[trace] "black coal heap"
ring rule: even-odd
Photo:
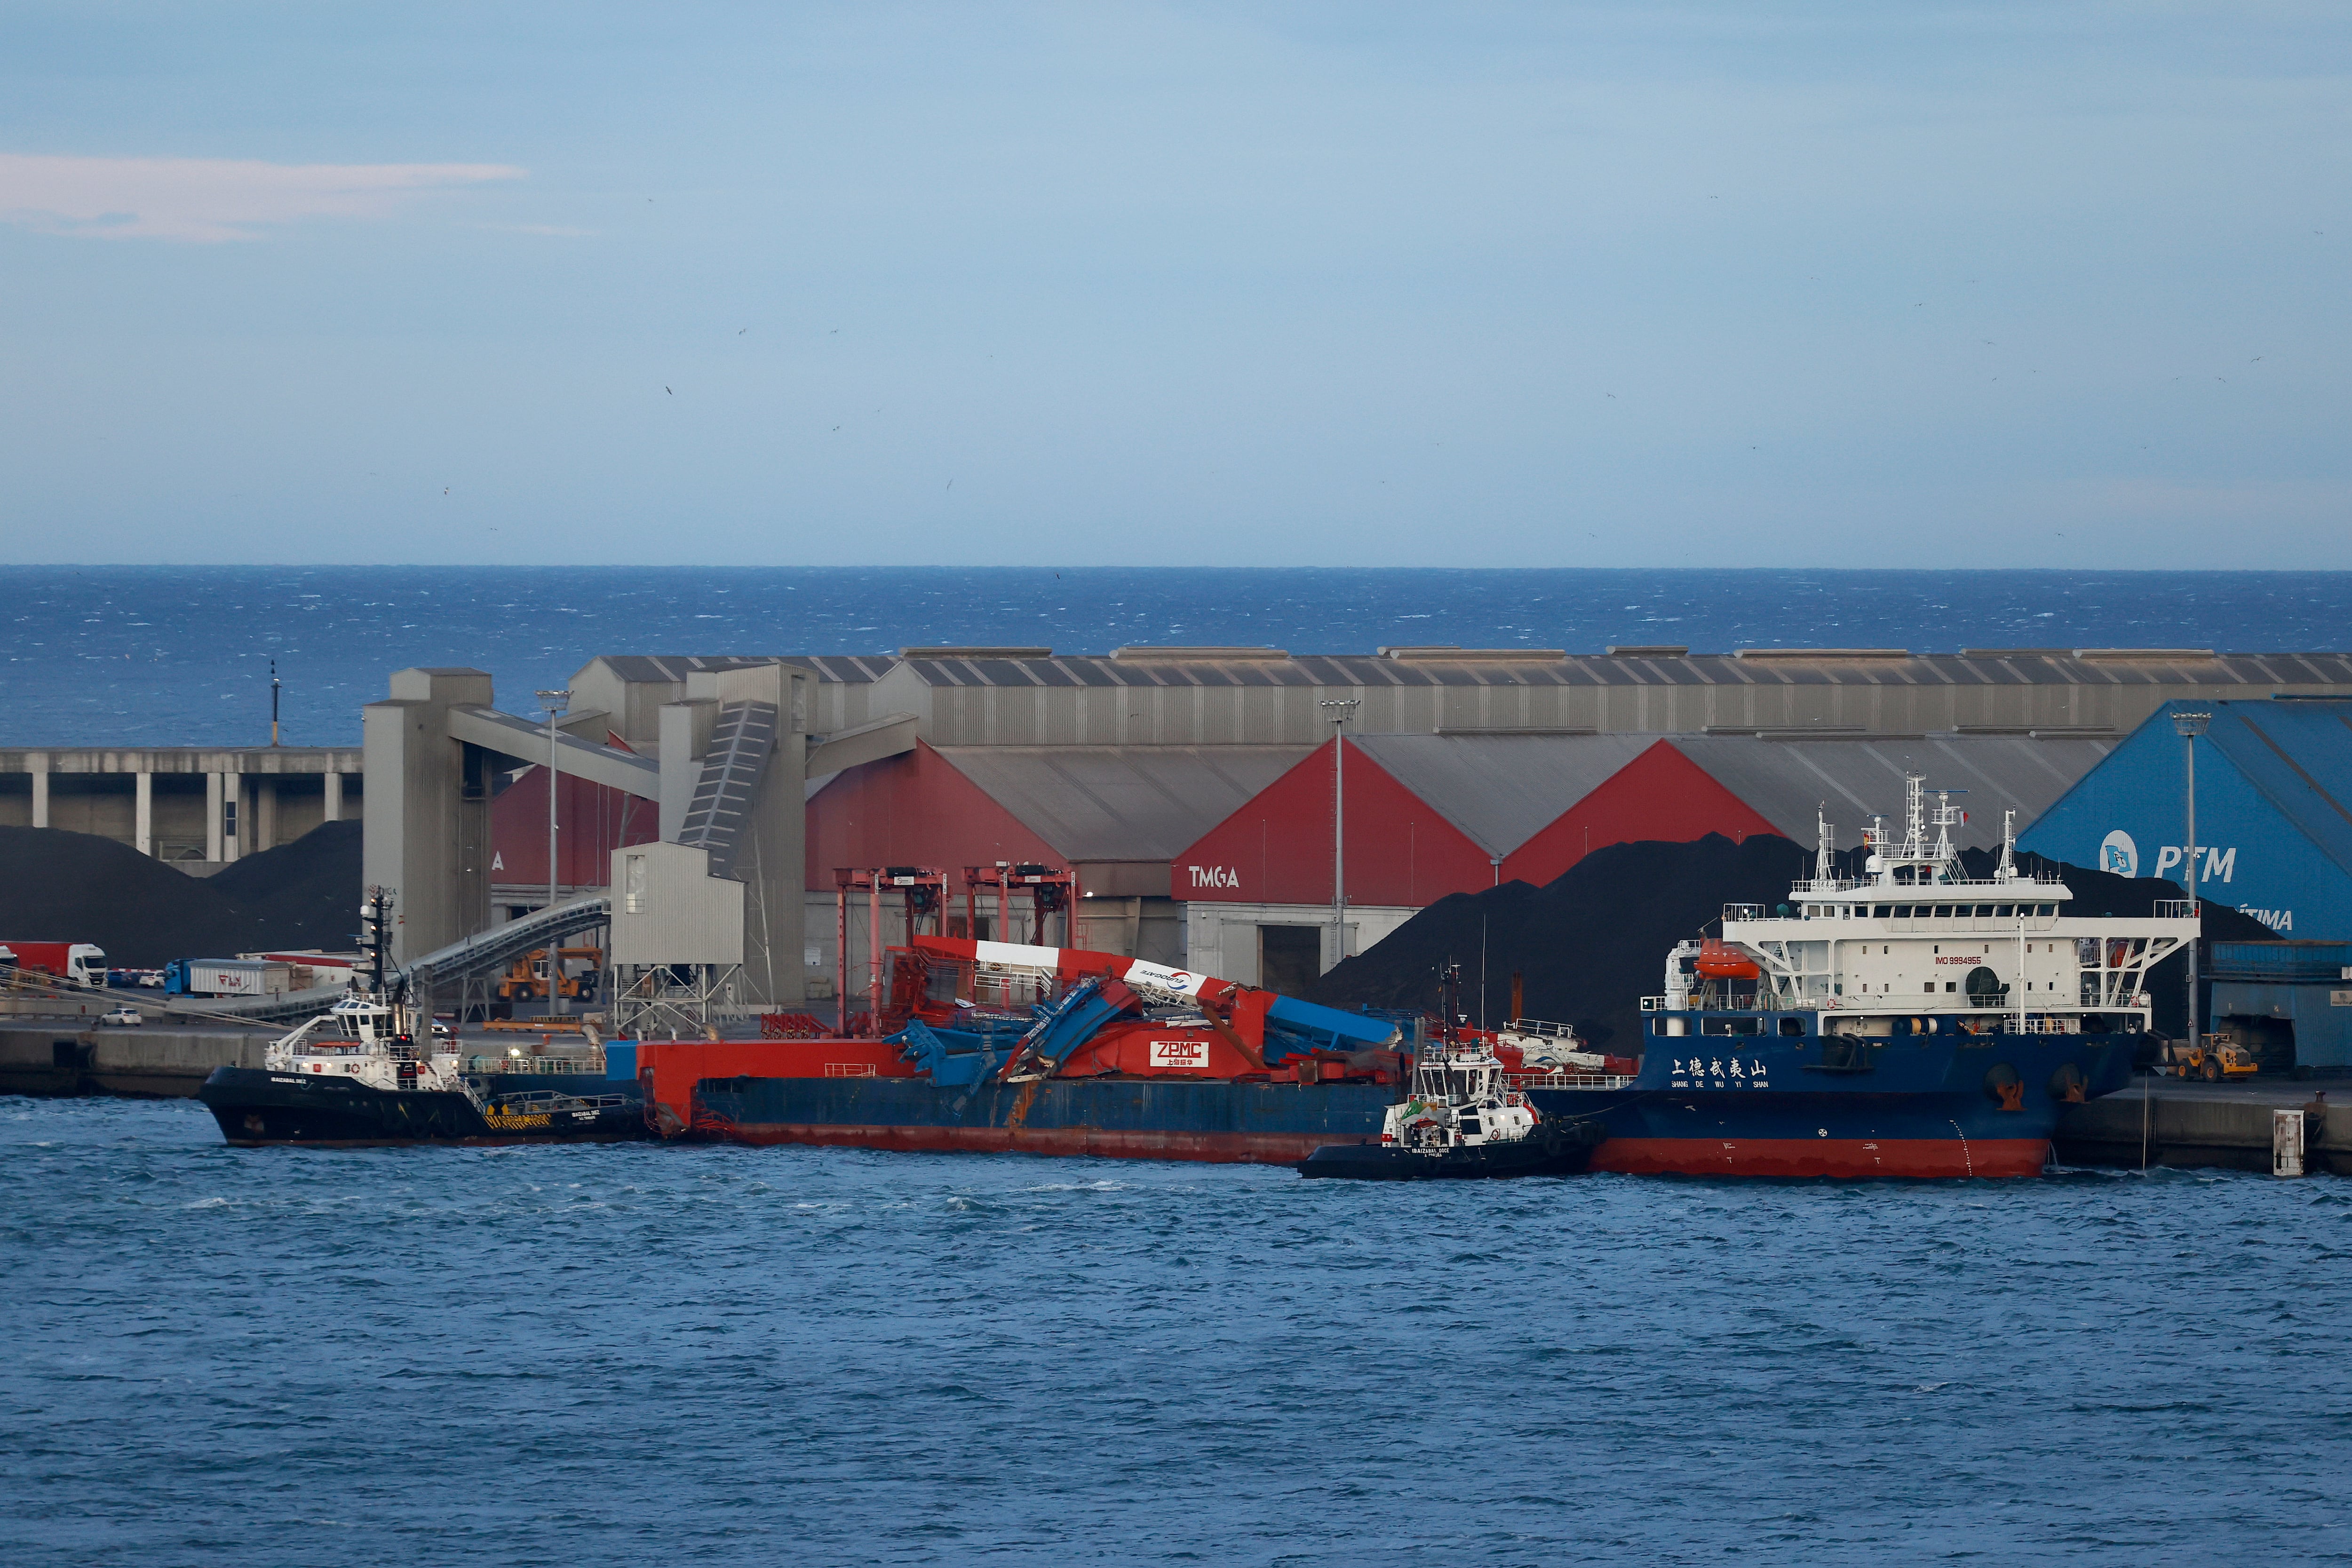
[[[1636,842],[1599,849],[1543,888],[1516,881],[1474,894],[1455,894],[1428,907],[1381,942],[1323,976],[1308,999],[1336,1006],[1438,1010],[1438,966],[1452,960],[1464,967],[1463,1005],[1474,1021],[1505,1022],[1514,973],[1523,976],[1525,1016],[1569,1023],[1593,1046],[1638,1050],[1641,997],[1661,993],[1665,956],[1679,941],[1717,932],[1727,903],[1784,904],[1792,880],[1813,874],[1813,851],[1772,835],[1736,842],[1714,834],[1693,843]],[[2183,896],[2176,884],[2155,879],[2130,879],[2021,855],[2020,868],[2060,875],[2074,896],[2067,914],[2146,917],[2157,900]],[[2176,1036],[2185,1030],[2184,955],[2159,964],[2150,985],[2157,1031]],[[2234,909],[2202,903],[2206,940],[2269,940],[2274,933]],[[1971,849],[1961,856],[1970,876],[1990,876],[1996,857]],[[1840,874],[1859,875],[1862,851],[1839,855]]]
[[[325,824],[289,844],[237,861],[209,879],[194,878],[113,839],[55,829],[0,827],[0,939],[87,942],[101,946],[116,967],[152,968],[175,959],[282,948],[348,949],[361,896],[361,824]]]

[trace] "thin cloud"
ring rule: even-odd
[[[51,234],[112,238],[150,238],[209,243],[259,237],[268,228],[307,219],[382,217],[418,192],[525,177],[524,168],[493,164],[283,164],[241,160],[50,156],[0,153],[0,220]]]

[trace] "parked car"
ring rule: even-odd
[[[100,1024],[111,1026],[136,1026],[143,1024],[143,1016],[140,1011],[128,1005],[118,1005],[100,1016]]]

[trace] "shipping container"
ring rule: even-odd
[[[289,964],[264,961],[185,959],[166,965],[164,990],[171,994],[206,997],[246,997],[281,994],[294,988]]]

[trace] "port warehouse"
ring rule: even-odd
[[[2032,821],[2167,702],[2352,695],[2352,658],[2334,654],[2215,655],[2204,650],[1749,650],[1717,657],[1660,647],[1575,657],[1556,650],[1391,647],[1370,656],[1297,657],[1268,648],[1127,648],[1105,657],[1056,657],[1045,648],[909,648],[894,657],[602,656],[575,675],[558,739],[559,898],[608,884],[616,848],[677,845],[744,910],[746,994],[769,1005],[800,1000],[834,973],[835,867],[1032,862],[1076,870],[1084,893],[1076,920],[1036,932],[1022,907],[980,910],[992,935],[1059,939],[1277,984],[1335,960],[1330,921],[1331,702],[1347,702],[1349,950],[1361,950],[1432,900],[1512,877],[1548,880],[1590,849],[1626,838],[1776,832],[1810,841],[1816,802],[1853,843],[1867,813],[1893,807],[1906,764],[1969,794],[1970,843],[1990,843],[2006,806]],[[331,752],[341,809],[355,796],[366,822],[366,876],[401,896],[404,951],[425,952],[546,901],[547,729],[535,715],[499,711],[488,676],[464,668],[396,672],[389,700],[367,707],[362,751]],[[183,772],[236,811],[247,854],[258,845],[266,778],[278,836],[328,815],[328,784],[287,765],[294,751],[186,752]],[[139,770],[89,760],[178,754],[54,751],[0,752],[1,819],[29,822],[37,802],[61,827],[62,778],[100,777],[128,797]],[[764,710],[774,731],[746,771],[741,717]],[[135,804],[81,819],[128,842]],[[852,959],[863,958],[865,910],[853,910]],[[694,818],[698,788],[719,804]]]
[[[2124,874],[2185,879],[2187,747],[2173,721],[2182,711],[2210,716],[2196,745],[2197,870],[2200,896],[2248,913],[2280,934],[2281,943],[2217,943],[2207,965],[2213,1025],[2264,1050],[2291,1039],[2299,1066],[2352,1067],[2352,701],[2294,698],[2280,700],[2168,700],[2042,814],[2021,842],[2042,854]]]

